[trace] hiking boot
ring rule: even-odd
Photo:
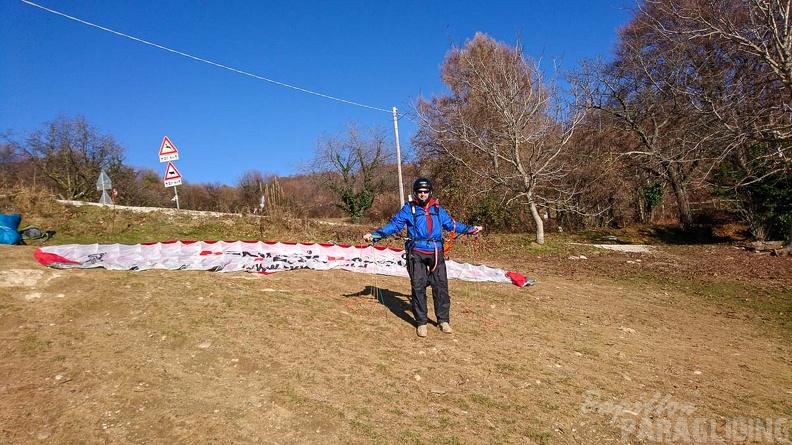
[[[427,327],[424,323],[423,325],[419,325],[417,328],[417,335],[420,337],[426,337],[427,335]]]
[[[440,324],[440,328],[442,332],[446,334],[450,334],[454,332],[453,331],[448,322],[443,322],[441,323]]]

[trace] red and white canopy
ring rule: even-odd
[[[241,271],[266,274],[295,269],[327,270],[336,268],[354,272],[402,276],[407,276],[403,250],[383,247],[271,242],[223,241],[166,242],[145,244],[79,244],[42,247],[35,252],[36,259],[43,265],[55,268],[96,268],[101,267],[111,270],[139,270],[158,269],[181,270],[203,270],[223,272]],[[475,265],[447,260],[447,277],[470,281],[485,281],[511,283],[520,286],[533,285],[534,281],[520,274],[482,265]]]

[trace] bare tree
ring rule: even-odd
[[[304,218],[343,218],[344,212],[337,206],[338,200],[329,189],[326,183],[325,173],[317,174],[300,174],[287,177],[277,178],[277,183],[271,183],[272,192],[281,196],[281,204],[267,200],[267,210],[271,209],[270,204],[276,204],[279,213],[288,213],[294,216]],[[307,171],[308,167],[304,165],[303,170]]]
[[[80,115],[72,118],[62,115],[45,124],[44,128],[30,133],[23,142],[11,141],[27,161],[35,165],[37,171],[49,179],[57,193],[64,199],[86,199],[92,196],[96,190],[95,185],[102,168],[112,177],[123,165],[124,148],[109,134],[101,134]]]
[[[218,205],[216,198],[211,192],[221,185],[217,184],[207,184],[201,183],[197,184],[189,183],[184,183],[181,187],[179,193],[180,199],[182,203],[182,208],[191,210],[214,211],[222,211]],[[168,196],[168,201],[172,200],[173,196]],[[160,183],[162,182],[160,178]]]
[[[384,190],[384,181],[381,175],[381,165],[392,162],[392,151],[386,149],[386,132],[381,128],[361,130],[355,123],[348,124],[346,135],[323,136],[317,143],[314,157],[310,165],[305,169],[322,175],[326,185],[336,197],[338,201],[337,206],[350,215],[353,223],[359,223],[372,206],[376,196]]]
[[[687,229],[693,225],[693,218],[689,201],[689,189],[691,185],[701,183],[707,171],[714,163],[713,154],[707,150],[713,145],[709,140],[710,135],[703,122],[696,119],[695,115],[666,88],[662,87],[664,80],[636,78],[636,72],[619,63],[615,63],[608,66],[584,65],[589,89],[588,107],[611,116],[621,130],[632,137],[622,140],[623,144],[613,146],[624,162],[630,163],[670,185],[677,200],[679,220]],[[637,73],[646,74],[646,70],[639,68]]]
[[[253,213],[259,206],[261,197],[264,195],[264,185],[271,180],[272,176],[271,174],[268,179],[263,173],[258,170],[247,170],[238,178],[236,186],[239,192],[239,198],[241,203],[249,213]]]
[[[158,172],[148,167],[139,169],[123,166],[114,173],[111,179],[118,194],[114,199],[115,203],[120,205],[137,206],[165,207],[171,204],[172,193],[163,184],[162,178]]]
[[[745,81],[747,73],[753,69],[747,61],[731,54],[730,46],[708,39],[695,41],[677,32],[690,24],[658,8],[658,3],[648,2],[620,32],[614,61],[583,62],[582,69],[588,107],[608,114],[621,123],[622,131],[632,135],[631,145],[617,147],[625,158],[644,167],[646,172],[669,185],[676,200],[679,220],[686,229],[693,224],[693,214],[689,202],[691,193],[700,188],[708,187],[715,171],[745,143],[745,135],[728,129],[740,127],[746,116],[752,114],[747,105],[750,89]],[[684,1],[660,0],[670,8],[683,8],[699,0]]]
[[[548,216],[563,228],[577,229],[613,227],[624,227],[636,221],[644,221],[642,197],[646,184],[644,167],[620,157],[619,152],[613,148],[628,145],[634,140],[611,116],[590,109],[573,138],[572,147],[566,156],[574,157],[577,167],[568,175],[567,182],[575,184],[574,188],[582,191],[572,196],[574,203],[571,208],[586,209],[586,212],[569,212],[563,207],[551,209]]]
[[[651,30],[654,38],[664,46],[684,47],[688,57],[688,68],[691,74],[687,83],[679,85],[679,90],[688,95],[691,102],[704,111],[714,114],[732,136],[739,139],[766,142],[787,142],[792,140],[792,5],[788,0],[745,0],[738,2],[726,0],[694,0],[683,2],[668,0],[646,0],[636,13],[633,26]]]
[[[787,0],[693,0],[681,2],[672,0],[645,0],[638,8],[635,18],[635,25],[651,30],[661,46],[686,48],[691,82],[677,86],[701,112],[714,117],[719,123],[721,132],[729,136],[730,151],[723,157],[728,174],[718,176],[717,186],[729,188],[744,202],[748,222],[760,220],[750,210],[756,203],[749,202],[763,195],[772,200],[776,199],[774,189],[789,187],[782,178],[787,177],[792,166],[792,64],[792,4]],[[792,219],[792,210],[773,204],[777,211],[788,213],[781,218]],[[792,223],[789,227],[788,239],[792,242]],[[758,188],[772,192],[757,195]]]
[[[20,153],[17,144],[5,142],[7,143],[0,142],[0,180],[4,184],[8,184],[24,182],[28,185],[35,185],[36,179],[34,168],[24,160]],[[2,135],[0,139],[7,141],[13,141],[10,131]]]
[[[567,171],[563,154],[580,119],[578,114],[566,114],[556,84],[548,80],[535,62],[525,56],[520,45],[514,47],[501,43],[482,33],[477,33],[463,48],[453,47],[442,66],[442,78],[451,91],[448,95],[441,94],[429,99],[420,98],[416,105],[420,127],[414,142],[426,154],[443,156],[472,173],[476,179],[474,186],[481,195],[488,195],[493,189],[507,196],[504,205],[515,203],[527,205],[536,227],[536,241],[544,244],[544,224],[538,206],[548,204],[553,196],[569,196],[570,190],[563,190],[563,179]]]

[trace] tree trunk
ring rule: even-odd
[[[792,249],[792,222],[790,222],[790,228],[787,241],[785,247],[788,248]]]
[[[536,225],[536,242],[539,244],[545,244],[544,231],[544,224],[542,219],[535,204],[532,199],[530,202],[530,210]]]
[[[637,199],[638,204],[637,206],[639,214],[639,220],[643,223],[647,223],[647,210],[646,212],[648,206],[643,196],[639,192]],[[649,219],[649,223],[651,223],[651,210],[649,210]]]
[[[673,166],[667,168],[669,181],[675,196],[677,200],[679,220],[685,230],[691,229],[693,221],[689,198],[687,190],[687,186]]]
[[[678,204],[679,208],[680,220],[685,230],[690,229],[693,225],[693,219],[692,212],[689,199],[687,192],[687,187],[684,185],[680,185],[681,189],[677,197]]]

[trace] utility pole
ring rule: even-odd
[[[405,203],[403,182],[402,175],[402,168],[399,135],[398,131],[397,114],[397,107],[392,107],[395,141],[397,160],[397,164],[399,184],[399,188],[400,206]]]

